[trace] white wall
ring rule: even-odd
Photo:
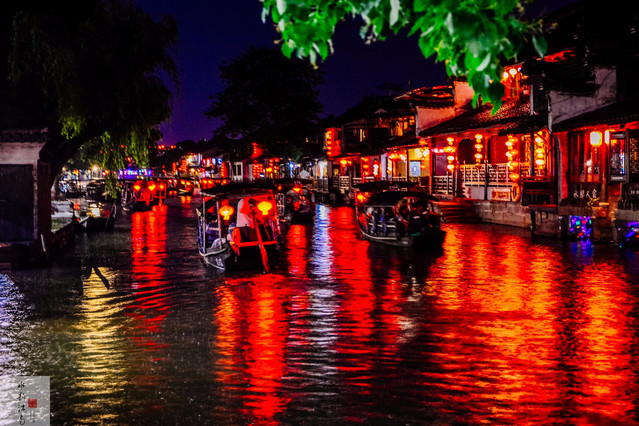
[[[615,68],[606,68],[600,67],[595,70],[595,84],[600,87],[593,93],[582,96],[552,90],[550,91],[551,107],[551,117],[554,124],[585,113],[593,111],[612,104],[616,102],[617,90],[617,77]]]
[[[0,164],[23,165],[29,164],[34,166],[36,165],[40,155],[40,151],[45,143],[43,142],[6,142],[4,143],[0,143]]]

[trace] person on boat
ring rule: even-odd
[[[388,225],[394,222],[395,220],[395,216],[393,211],[391,207],[386,207],[381,211],[380,220],[381,228],[383,237],[388,235]]]
[[[210,212],[206,212],[205,216],[206,228],[205,226],[206,242],[207,246],[212,245],[215,240],[219,238],[219,228],[218,223],[217,216]]]
[[[242,198],[239,202],[237,208],[237,227],[248,227],[253,228],[255,227],[253,206],[251,204],[251,199],[247,198]]]
[[[408,204],[405,200],[401,200],[396,206],[396,221],[397,237],[398,239],[406,235],[408,229],[410,218],[410,212]]]
[[[423,215],[424,211],[424,205],[419,199],[410,204],[410,218],[409,225],[410,229],[414,230],[418,232],[424,232],[426,225]]]
[[[237,209],[237,214],[236,229],[233,230],[231,234],[233,240],[237,242],[242,241],[253,241],[257,240],[256,229],[256,218],[255,207],[256,203],[254,199],[250,198],[243,198],[238,202]]]

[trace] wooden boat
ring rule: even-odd
[[[441,246],[446,233],[441,228],[441,215],[435,211],[433,202],[438,198],[424,192],[388,190],[373,193],[367,197],[357,197],[356,208],[357,222],[363,237],[369,241],[394,246],[408,247],[423,246]]]
[[[123,210],[137,212],[149,211],[155,206],[163,203],[166,197],[168,186],[165,181],[161,180],[156,181],[151,179],[147,180],[139,179],[135,181],[125,181],[121,182],[122,191],[121,198],[121,202]]]
[[[115,222],[117,210],[115,199],[110,196],[106,191],[106,184],[104,180],[94,180],[86,185],[86,193],[84,197],[74,203],[73,208],[74,219],[78,230],[87,232],[100,231],[112,231]]]
[[[279,250],[280,231],[275,198],[275,186],[271,183],[232,183],[218,186],[202,191],[203,203],[197,210],[198,221],[197,240],[199,251],[205,262],[221,270],[234,269],[261,269],[268,271],[277,265]]]
[[[313,180],[307,179],[279,179],[275,181],[278,191],[278,200],[280,217],[284,220],[294,223],[312,223],[315,216],[316,210],[315,198],[313,193],[310,188]]]
[[[180,178],[177,182],[177,192],[179,196],[193,196],[195,188],[195,183],[192,179],[188,178]]]

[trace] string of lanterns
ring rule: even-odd
[[[476,140],[475,147],[476,151],[477,151],[474,156],[476,161],[477,165],[481,164],[482,161],[484,156],[483,155],[484,146],[483,141],[483,135],[479,134],[475,134],[475,142]]]
[[[519,162],[519,152],[516,148],[517,139],[513,135],[509,135],[507,141],[505,142],[507,149],[506,155],[508,159],[507,168],[508,166],[510,180],[516,183],[519,180],[520,176],[518,172],[520,163]]]
[[[538,133],[534,139],[534,149],[535,163],[537,167],[543,168],[546,163],[546,150],[545,141]]]
[[[448,145],[443,149],[444,151],[447,155],[447,170],[451,172],[454,170],[455,166],[455,161],[456,157],[455,156],[456,148],[454,145],[454,138],[448,136],[447,141]]]

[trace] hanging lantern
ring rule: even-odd
[[[518,159],[519,151],[515,148],[517,140],[514,136],[510,135],[509,134],[508,139],[505,143],[507,148],[506,156],[507,156],[509,160],[507,166],[510,172],[509,177],[511,181],[516,182],[519,180],[520,176],[518,172],[519,163]]]
[[[454,145],[455,141],[453,137],[448,137],[447,140],[448,145],[442,150],[447,154],[446,160],[447,159],[448,164],[447,165],[447,170],[451,171],[452,172],[453,171],[455,166],[454,165],[456,158],[455,156],[456,148]]]
[[[477,152],[475,155],[476,162],[477,164],[481,163],[483,156],[482,152],[484,148],[484,144],[482,143],[483,135],[479,134],[476,134],[475,137],[476,142],[475,144],[475,148]]]
[[[536,165],[541,167],[545,165],[546,149],[545,145],[545,141],[541,136],[536,136],[534,140],[535,148],[534,146],[535,162]]]
[[[261,211],[263,216],[267,216],[269,212],[273,207],[273,205],[270,201],[264,200],[266,201],[261,201],[257,206],[257,210]]]
[[[590,134],[590,144],[595,148],[599,148],[602,144],[602,133],[599,131],[592,131]]]
[[[234,208],[231,206],[227,204],[222,206],[219,211],[220,215],[221,215],[223,220],[225,221],[229,221],[231,216],[234,212]]]

